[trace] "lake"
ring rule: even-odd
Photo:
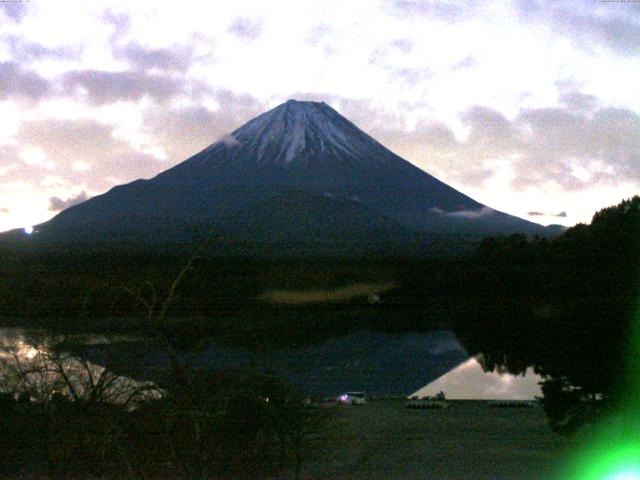
[[[531,399],[540,394],[537,383],[540,379],[531,372],[524,378],[483,372],[476,359],[470,358],[451,330],[439,330],[427,332],[387,333],[364,330],[339,337],[289,350],[277,349],[251,353],[248,349],[221,345],[211,341],[194,351],[179,353],[180,360],[194,366],[226,370],[255,366],[262,369],[271,369],[287,378],[301,393],[313,397],[325,397],[351,390],[363,391],[372,396],[385,396],[430,395],[442,391],[450,398],[507,399]],[[106,367],[120,375],[141,381],[162,382],[166,377],[168,358],[162,347],[156,342],[147,339],[121,336],[83,335],[68,338],[75,352],[80,352],[97,368]],[[0,328],[0,357],[6,360],[10,348],[15,347],[23,360],[28,361],[37,354],[33,341],[23,328]],[[40,348],[46,348],[47,337],[38,341]]]

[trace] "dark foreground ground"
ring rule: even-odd
[[[523,408],[489,408],[485,402],[464,401],[450,402],[449,409],[429,410],[407,409],[401,401],[386,400],[371,402],[363,406],[333,406],[332,419],[314,439],[302,470],[301,479],[409,479],[454,480],[460,479],[489,480],[551,479],[556,478],[554,473],[564,458],[564,453],[569,444],[568,440],[551,432],[541,407]]]

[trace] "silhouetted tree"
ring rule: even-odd
[[[475,306],[458,319],[458,330],[471,351],[483,352],[485,368],[502,367],[514,372],[521,372],[531,365],[546,379],[543,385],[544,405],[552,424],[559,431],[571,431],[577,424],[596,417],[604,409],[621,403],[638,373],[630,368],[630,358],[638,353],[632,351],[634,314],[638,305],[640,262],[640,197],[636,196],[595,214],[590,225],[579,224],[569,229],[558,238],[548,241],[537,239],[529,241],[520,236],[487,239],[479,246],[475,259],[478,266],[472,281]]]

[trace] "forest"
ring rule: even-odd
[[[452,328],[470,355],[480,355],[484,368],[521,373],[531,365],[543,378],[543,404],[553,431],[568,435],[616,408],[638,407],[637,383],[639,336],[640,196],[599,211],[588,226],[580,223],[553,240],[517,235],[484,239],[474,253],[459,256],[334,259],[323,258],[283,261],[215,257],[206,251],[191,255],[77,252],[17,252],[11,249],[0,250],[0,309],[3,327],[18,326],[45,332],[58,343],[38,350],[38,338],[30,339],[40,363],[21,363],[18,350],[4,360],[1,388],[4,469],[13,472],[35,467],[52,475],[74,468],[102,475],[138,476],[150,470],[172,472],[173,478],[204,478],[211,474],[241,478],[257,471],[276,472],[285,465],[301,464],[306,436],[323,419],[284,379],[262,369],[220,372],[195,369],[179,360],[178,352],[194,348],[206,338],[250,348],[292,348],[361,329],[392,331],[426,331],[437,328]],[[97,373],[85,358],[63,341],[68,334],[95,333],[130,334],[157,339],[170,357],[170,374],[150,397],[148,384],[138,383],[114,390],[122,380],[106,366]],[[362,285],[366,281],[369,289],[380,288],[381,303],[362,293],[345,298],[294,305],[268,301],[263,293],[276,289],[291,291],[328,290],[347,285]]]
[[[531,365],[546,379],[542,386],[544,397],[543,402],[553,428],[560,432],[571,432],[615,408],[637,408],[639,399],[635,380],[638,370],[639,327],[640,221],[640,197],[636,197],[597,212],[589,225],[579,224],[569,229],[561,236],[553,240],[535,239],[528,241],[522,236],[486,239],[479,247],[475,257],[474,296],[466,307],[467,314],[456,316],[456,329],[470,353],[482,353],[485,369],[502,368],[512,372],[522,372]]]

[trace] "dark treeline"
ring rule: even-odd
[[[599,211],[589,225],[580,224],[567,230],[563,235],[553,240],[537,239],[530,241],[519,235],[503,238],[491,238],[482,242],[476,255],[472,293],[465,307],[466,314],[456,316],[456,330],[471,353],[483,353],[485,368],[492,369],[497,367],[520,373],[531,365],[547,380],[543,383],[544,403],[553,427],[560,432],[568,432],[613,407],[627,405],[633,392],[633,381],[639,372],[633,370],[634,347],[638,346],[634,333],[638,304],[640,264],[640,197],[635,197],[616,206]]]
[[[307,258],[296,260],[280,260],[264,258],[220,258],[208,252],[195,258],[168,313],[167,327],[172,335],[188,343],[190,337],[213,335],[232,343],[250,342],[254,335],[246,335],[249,330],[271,339],[281,346],[292,346],[346,333],[360,327],[395,331],[422,330],[451,324],[450,299],[464,293],[468,287],[466,259],[445,258]],[[146,333],[148,329],[145,307],[140,299],[164,298],[175,278],[189,260],[189,254],[167,254],[68,252],[26,252],[0,251],[0,317],[6,326],[12,323],[67,331]],[[383,303],[371,306],[365,294],[337,301],[294,305],[279,304],[264,300],[263,293],[276,290],[301,291],[332,290],[362,283],[374,285],[392,285],[382,296]]]

